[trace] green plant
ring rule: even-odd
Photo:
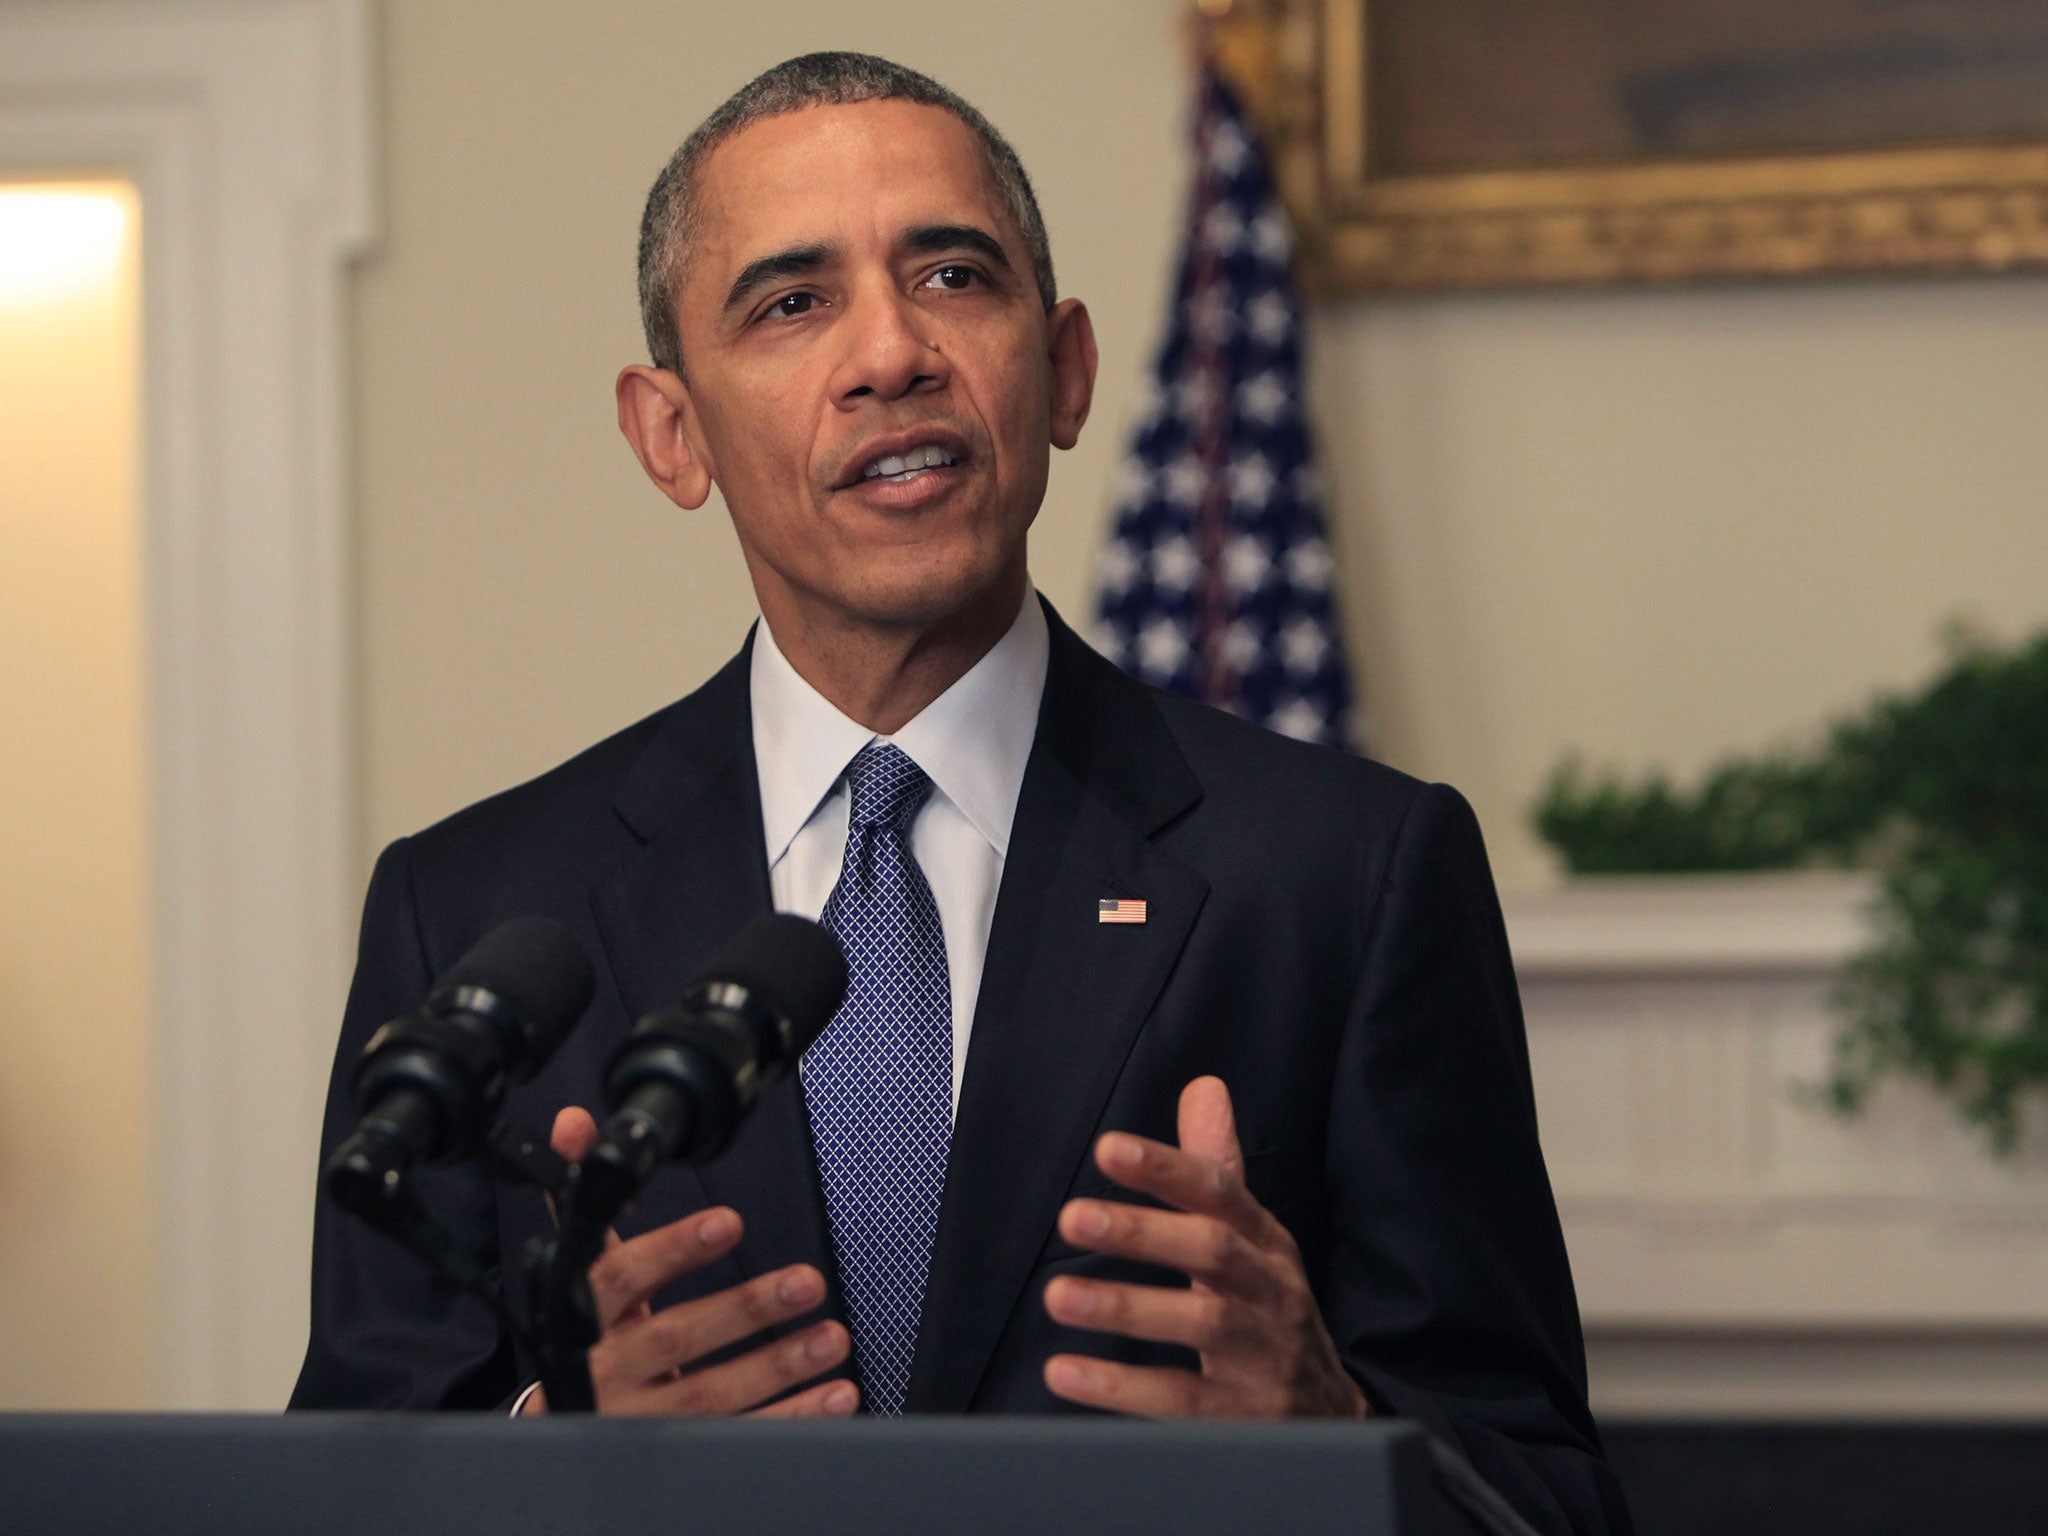
[[[1948,1095],[2002,1154],[2016,1146],[2026,1097],[2048,1085],[2048,634],[2009,650],[1957,632],[1946,669],[1917,693],[1884,697],[1831,727],[1817,747],[1725,761],[1688,792],[1656,772],[1633,779],[1566,761],[1554,773],[1532,814],[1536,828],[1575,873],[1757,870],[1832,863],[1872,868],[1880,874],[1873,944],[1854,960],[1836,999],[1842,1020],[1823,1097],[1842,1112],[1857,1110],[1880,1080],[1895,1072],[1924,1077]]]

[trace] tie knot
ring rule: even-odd
[[[914,761],[893,744],[875,740],[862,749],[847,768],[851,800],[850,821],[856,827],[888,825],[903,831],[933,789],[932,781]]]

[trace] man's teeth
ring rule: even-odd
[[[900,482],[913,477],[926,468],[954,464],[952,456],[943,448],[933,445],[911,451],[904,455],[883,457],[870,462],[863,471],[863,478],[884,478]]]

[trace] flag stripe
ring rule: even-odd
[[[1151,398],[1123,467],[1112,536],[1102,558],[1096,632],[1098,647],[1133,675],[1308,740],[1351,746],[1351,692],[1332,594],[1332,567],[1302,390],[1301,320],[1291,272],[1292,241],[1256,132],[1223,79],[1205,65],[1194,127],[1196,174],[1172,314],[1151,375]]]

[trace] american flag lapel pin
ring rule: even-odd
[[[1104,897],[1098,900],[1098,924],[1144,924],[1147,920],[1147,902],[1141,899]]]

